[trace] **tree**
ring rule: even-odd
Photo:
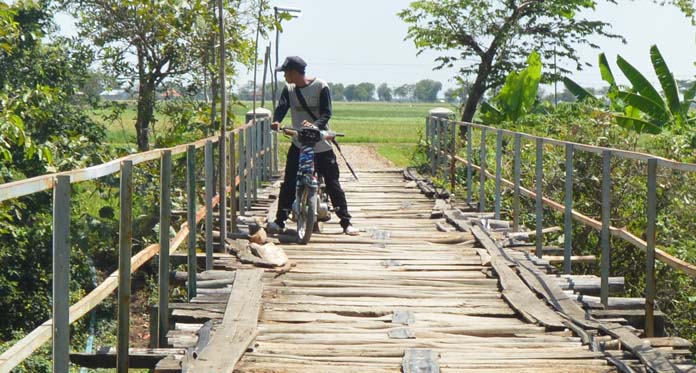
[[[385,82],[378,87],[377,92],[378,97],[379,101],[390,102],[391,102],[393,98],[392,95],[392,90]]]
[[[533,50],[537,50],[545,60],[550,61],[557,55],[559,76],[568,71],[562,67],[569,61],[574,63],[580,70],[583,66],[575,46],[582,45],[597,47],[589,41],[596,35],[624,40],[619,36],[608,32],[609,25],[603,22],[581,18],[578,14],[583,11],[593,9],[597,1],[589,0],[530,0],[522,2],[511,1],[445,0],[418,0],[398,14],[409,26],[407,38],[413,40],[420,53],[430,49],[444,53],[436,59],[436,69],[458,66],[462,77],[475,77],[468,98],[462,109],[462,121],[471,121],[481,100],[489,89],[501,86],[508,72],[523,69],[524,61]],[[552,74],[547,74],[546,81],[559,78]]]
[[[346,101],[354,101],[355,95],[356,87],[354,84],[350,84],[345,87],[344,93],[344,97]]]
[[[131,83],[137,90],[137,116],[135,126],[139,151],[149,149],[150,126],[154,119],[157,88],[168,78],[215,71],[214,55],[217,24],[214,0],[196,0],[188,2],[175,2],[163,0],[61,0],[79,21],[80,35],[98,47],[106,69],[115,76]],[[247,30],[253,21],[249,11],[258,5],[254,0],[226,0],[224,6],[226,15],[226,43],[230,57],[229,71],[234,73],[233,62],[249,65],[253,62],[253,38]]]
[[[394,89],[394,95],[401,101],[412,101],[413,99],[413,93],[415,89],[415,85],[405,84],[403,85],[398,87]]]
[[[426,102],[436,102],[438,93],[442,88],[442,83],[427,79],[425,79],[416,83],[414,90],[414,96],[417,101]]]
[[[365,102],[374,100],[375,92],[376,88],[374,84],[365,82],[364,82],[357,85],[356,88],[355,95],[354,99],[357,101],[361,101]]]
[[[329,83],[330,90],[332,98],[332,100],[337,101],[344,101],[345,99],[344,93],[345,89],[344,85],[341,83]]]

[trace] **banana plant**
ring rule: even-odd
[[[480,117],[484,124],[496,124],[504,121],[515,122],[530,112],[534,106],[537,96],[538,88],[541,77],[542,65],[540,55],[536,52],[532,52],[527,61],[528,67],[519,72],[512,72],[507,76],[505,84],[499,93],[490,102],[482,102],[480,110]]]
[[[617,64],[620,70],[630,83],[631,87],[619,87],[604,54],[599,55],[599,66],[602,79],[610,85],[607,95],[611,102],[610,110],[618,114],[614,114],[617,124],[640,133],[647,133],[656,134],[668,129],[675,131],[682,131],[689,127],[696,119],[690,112],[690,107],[696,95],[696,82],[684,94],[683,99],[680,97],[675,79],[658,47],[654,45],[650,48],[651,61],[663,94],[649,82],[647,78],[621,56],[617,56]],[[566,87],[580,99],[586,99],[588,92],[571,80],[565,78]]]

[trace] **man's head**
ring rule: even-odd
[[[304,80],[305,75],[305,71],[307,64],[303,59],[297,56],[291,56],[286,58],[282,65],[277,67],[276,71],[280,72],[280,71],[284,72],[286,82],[291,83],[297,84],[301,84]]]

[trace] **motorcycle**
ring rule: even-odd
[[[317,127],[307,126],[299,130],[288,127],[283,127],[279,129],[286,135],[297,139],[301,144],[299,159],[299,164],[296,182],[295,200],[292,207],[292,218],[297,224],[297,242],[304,245],[308,243],[313,232],[321,233],[321,224],[331,219],[331,211],[328,198],[322,176],[317,174],[314,163],[315,157],[314,146],[327,137],[343,137],[344,134],[327,131],[322,132]]]

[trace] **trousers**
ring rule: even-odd
[[[339,182],[340,173],[335,153],[331,150],[315,154],[315,169],[317,173],[323,176],[327,194],[328,194],[337,216],[339,217],[341,227],[345,228],[350,225],[351,216],[348,210],[345,194]],[[296,188],[296,181],[299,164],[300,149],[292,144],[287,155],[285,168],[284,179],[281,185],[279,196],[278,209],[275,221],[279,226],[284,227],[284,223],[288,216],[288,211],[290,211],[295,198]]]

